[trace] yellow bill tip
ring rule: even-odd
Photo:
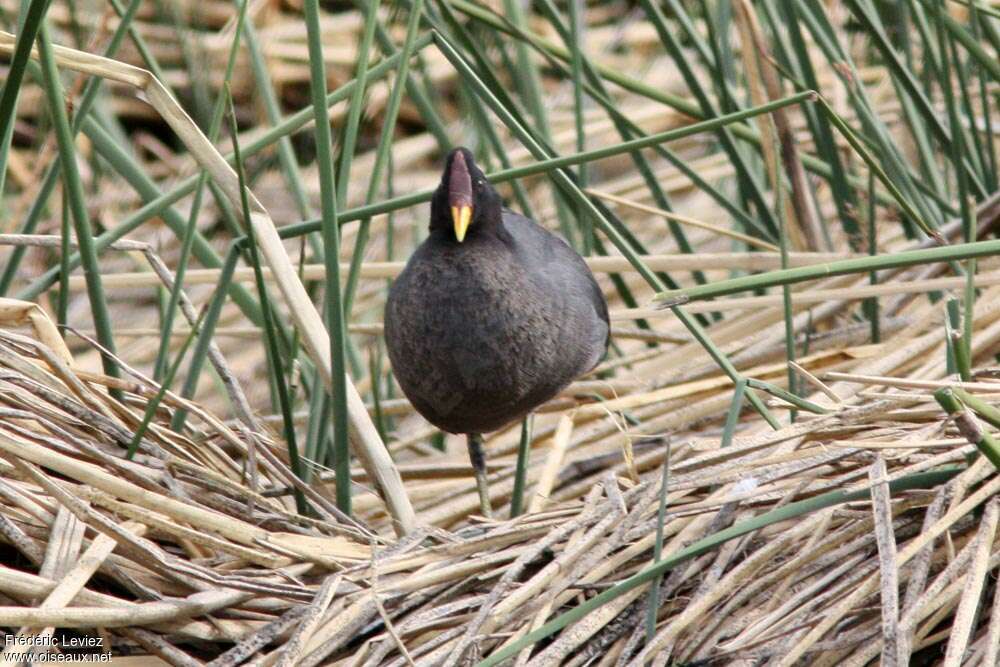
[[[452,206],[451,211],[454,224],[455,237],[459,242],[463,242],[470,224],[472,215],[472,207],[467,205]]]

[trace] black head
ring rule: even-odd
[[[462,242],[469,237],[498,229],[502,222],[502,199],[489,183],[484,174],[476,165],[471,152],[462,146],[448,153],[441,182],[432,197],[430,228],[432,232],[444,235],[452,241]]]

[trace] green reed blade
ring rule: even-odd
[[[754,290],[828,277],[940,262],[954,261],[1000,254],[1000,241],[994,240],[914,250],[838,261],[804,267],[773,271],[716,282],[708,285],[685,288],[661,293],[654,298],[671,303],[678,301],[707,299],[745,291]]]
[[[84,189],[76,160],[76,150],[72,132],[66,110],[66,103],[47,28],[43,21],[38,32],[38,49],[43,76],[44,89],[58,144],[64,185],[74,224],[74,229],[84,271],[87,292],[99,344],[114,355],[115,349],[111,319],[102,283],[101,274],[93,239],[93,229],[91,225]],[[107,375],[116,378],[121,377],[117,364],[109,355],[101,354],[102,366]],[[111,394],[119,399],[122,392],[115,390]]]
[[[267,295],[267,286],[263,274],[262,264],[250,217],[250,206],[245,177],[245,171],[240,148],[235,110],[228,82],[221,96],[228,109],[228,119],[235,160],[235,168],[239,184],[244,227],[249,239],[248,245],[259,298],[263,312],[263,323],[268,361],[273,369],[271,377],[276,386],[285,439],[288,450],[291,470],[299,479],[304,479],[303,468],[298,449],[294,422],[293,409],[285,377],[285,373],[278,344],[278,335],[275,329],[271,302]],[[293,490],[299,514],[305,514],[308,508],[303,492],[297,486]]]
[[[335,473],[337,507],[346,514],[351,514],[351,483],[347,400],[346,335],[345,312],[343,308],[339,269],[340,244],[330,123],[325,112],[327,95],[319,6],[319,0],[304,0],[304,8],[310,64],[310,75],[315,138],[319,171],[322,220],[322,235],[325,255],[326,275],[325,295],[327,311],[327,326],[330,336],[332,364],[333,441],[336,460]]]

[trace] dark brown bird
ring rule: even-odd
[[[424,418],[446,432],[466,434],[484,516],[490,513],[481,434],[495,431],[525,416],[577,378],[593,369],[606,353],[610,331],[606,300],[585,262],[567,243],[529,219],[507,209],[466,148],[457,148],[448,155],[443,177],[431,200],[430,235],[416,251],[390,289],[385,314],[385,338],[394,373],[405,395]]]

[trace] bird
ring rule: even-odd
[[[607,304],[602,291],[583,258],[561,238],[530,219],[507,208],[466,147],[459,147],[448,153],[442,178],[432,195],[428,236],[412,255],[389,289],[384,316],[385,341],[394,375],[405,396],[425,419],[446,433],[465,434],[483,516],[491,516],[482,436],[520,420],[581,376],[593,370],[608,352],[610,329]]]

